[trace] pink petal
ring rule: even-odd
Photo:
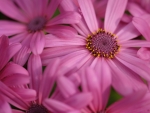
[[[24,13],[20,11],[19,8],[17,8],[13,2],[13,1],[8,0],[2,1],[4,0],[0,0],[0,8],[1,12],[2,12],[6,15],[16,20],[23,22],[27,22],[26,16],[23,14]]]
[[[120,43],[134,38],[140,35],[140,33],[138,31],[131,22],[124,27],[118,32],[117,32],[116,36],[117,36]]]
[[[129,95],[126,97],[125,97],[119,101],[111,105],[106,111],[106,112],[111,113],[126,113],[128,112],[124,112],[130,107],[133,106],[133,105],[138,103],[140,99],[143,99],[141,98],[145,95],[146,91],[147,90],[140,90],[136,92],[135,92],[130,95]]]
[[[144,60],[148,60],[149,62],[150,58],[150,50],[147,48],[142,47],[142,48],[139,49],[137,53],[137,56],[142,59]]]
[[[17,88],[10,88],[15,92],[22,98],[26,101],[35,101],[37,99],[36,95],[36,91],[31,89]]]
[[[143,40],[130,40],[125,42],[124,42],[120,44],[122,47],[150,47],[150,42]]]
[[[0,61],[0,70],[4,67],[9,60],[8,52],[9,42],[8,37],[7,37],[3,35],[3,36],[0,37],[0,52],[1,56]]]
[[[0,88],[1,86],[0,91],[1,93],[6,99],[9,103],[21,109],[26,110],[27,109],[29,105],[18,95],[13,91],[10,89],[0,81]]]
[[[66,104],[56,100],[50,99],[46,99],[43,103],[44,106],[50,111],[56,113],[54,112],[59,113],[64,113],[75,110],[68,105],[66,105]]]
[[[61,39],[57,37],[54,35],[49,34],[51,35],[46,35],[45,47],[54,47],[69,46],[75,46],[73,45],[82,46],[82,45],[85,46],[86,45],[85,40],[81,39],[82,38],[77,38],[73,40],[73,39],[70,38],[74,38],[72,37],[69,38],[71,39]]]
[[[144,37],[149,41],[150,41],[150,31],[149,33],[150,27],[147,22],[143,19],[139,17],[134,17],[133,19],[133,23],[135,26]]]
[[[32,54],[29,59],[28,64],[28,70],[29,74],[31,77],[30,87],[33,89],[35,89],[37,93],[39,92],[40,82],[42,75],[42,67],[41,60],[39,55],[34,55]]]
[[[92,101],[93,97],[94,96],[90,93],[78,93],[80,94],[76,94],[65,100],[65,102],[66,104],[71,106],[76,109],[81,109],[85,107]]]
[[[48,32],[51,34],[53,34],[60,38],[67,39],[69,39],[76,38],[77,32],[75,29],[69,26],[58,25],[54,25],[54,26],[47,27],[46,30]]]
[[[0,112],[3,113],[12,113],[12,111],[10,106],[1,96],[0,99]]]
[[[43,33],[41,32],[38,32],[34,33],[34,34],[31,40],[30,45],[31,51],[36,55],[41,54],[44,48],[45,42],[45,37]]]
[[[73,52],[77,51],[82,50],[82,48],[77,46],[70,46],[72,47],[68,46],[63,46],[65,47],[60,47],[50,48],[44,49],[44,50],[41,55],[41,58],[44,59],[53,58],[66,55]]]
[[[129,55],[125,53],[120,53],[122,54],[118,54],[116,58],[123,64],[133,71],[134,72],[138,74],[146,80],[149,81],[150,79],[150,75],[149,77],[150,71],[148,66],[147,63],[146,65],[144,61],[136,57]]]
[[[28,73],[26,69],[25,69],[21,66],[14,63],[11,63],[11,62],[7,64],[4,69],[1,73],[0,76],[1,74],[0,79],[3,79],[5,77],[16,74],[20,74],[21,75],[19,76],[24,75],[28,76]]]
[[[60,12],[71,11],[77,11],[78,10],[76,6],[76,5],[73,0],[62,0],[62,1],[59,7]]]
[[[140,6],[133,2],[129,2],[127,6],[128,11],[135,17],[138,17],[142,15],[147,13],[144,9],[140,8]]]
[[[141,78],[135,73],[129,69],[125,66],[123,65],[115,59],[116,60],[112,61],[111,60],[108,62],[110,67],[111,67],[112,71],[112,84],[116,91],[120,93],[121,95],[126,96],[134,92],[135,91],[137,91],[142,88],[146,88],[146,86],[143,82]]]
[[[127,3],[128,0],[122,0],[124,1],[118,0],[109,0],[107,4],[106,13],[105,15],[104,28],[106,31],[114,33],[114,32],[116,29],[122,17],[126,7]]]
[[[18,74],[16,73],[15,75],[9,76],[6,77],[1,80],[8,86],[19,85],[23,85],[28,84],[30,80],[29,81],[29,76]]]
[[[0,22],[1,27],[0,28],[0,35],[6,34],[4,35],[10,36],[16,34],[22,33],[22,32],[26,31],[26,26],[23,24],[22,24],[15,22],[2,20]]]
[[[13,109],[12,112],[13,113],[25,113],[22,111]]]
[[[20,51],[16,53],[18,54],[15,54],[13,58],[13,62],[18,64],[22,66],[26,63],[31,53],[31,52],[30,48],[29,48],[25,46],[24,46],[19,50]]]
[[[89,0],[78,0],[79,5],[80,7],[85,20],[91,32],[96,32],[98,29],[99,28],[98,25],[95,13],[92,2]]]
[[[15,43],[20,43],[21,42],[27,37],[28,33],[24,31],[24,32],[16,35],[10,38],[9,39],[10,44]]]
[[[52,19],[47,23],[47,27],[48,26],[60,24],[71,24],[78,23],[80,21],[81,17],[78,13],[70,11],[68,11],[68,12],[60,14]]]
[[[102,96],[102,101],[101,99],[102,103],[102,107],[104,110],[106,106],[109,98],[111,86],[112,84],[112,75],[110,67],[105,59],[100,59],[102,60],[98,60],[94,68],[95,72],[96,72],[96,76],[98,76],[98,79],[100,84]]]
[[[46,68],[44,72],[43,78],[42,78],[39,91],[39,101],[41,102],[42,101],[49,96],[50,92],[52,89],[56,80],[57,76],[57,70],[60,64],[59,65],[60,61],[57,59],[51,62],[49,62],[49,64]]]
[[[67,78],[63,76],[59,77],[58,76],[57,83],[58,87],[61,92],[65,98],[67,98],[71,96],[72,95],[76,94],[78,91],[78,90],[74,83]]]
[[[103,99],[102,98],[101,85],[99,88],[99,84],[98,79],[96,74],[92,68],[87,68],[85,72],[81,74],[82,78],[81,77],[81,81],[83,92],[91,92],[93,97],[93,99],[90,105],[89,104],[90,108],[94,111],[98,111],[102,110],[102,101],[99,101]]]
[[[56,0],[58,1],[52,0],[51,0],[48,6],[46,7],[48,7],[45,12],[46,12],[46,13],[48,16],[48,18],[51,18],[55,12],[59,5],[62,0]],[[44,2],[42,0],[40,1]]]
[[[15,43],[11,44],[8,48],[8,54],[10,60],[20,49],[22,45],[19,43]]]

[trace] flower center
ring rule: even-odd
[[[41,105],[35,104],[31,106],[26,112],[27,113],[49,113],[47,109],[43,106]]]
[[[98,57],[110,58],[114,58],[115,55],[118,51],[120,46],[118,44],[116,39],[118,38],[113,34],[105,31],[106,30],[99,29],[96,33],[88,36],[87,38],[87,42],[86,47],[93,55],[93,56]]]
[[[43,29],[44,25],[45,27],[46,22],[46,18],[42,17],[38,17],[30,21],[27,25],[28,30],[32,32],[33,32]]]

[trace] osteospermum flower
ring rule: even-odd
[[[52,61],[46,68],[43,74],[42,73],[42,67],[40,57],[37,55],[31,55],[30,59],[29,57],[28,68],[29,73],[31,76],[31,80],[29,86],[30,89],[32,89],[36,90],[37,94],[36,99],[32,101],[27,101],[29,102],[24,101],[23,99],[21,100],[18,98],[11,103],[13,105],[20,109],[21,110],[17,110],[13,109],[13,113],[55,113],[72,113],[72,112],[76,113],[80,113],[80,109],[76,109],[80,106],[84,107],[91,101],[92,97],[90,93],[79,93],[71,97],[64,100],[59,96],[61,90],[69,90],[64,87],[59,85],[60,86],[59,88],[56,85],[55,82],[56,81],[59,74],[60,70],[58,71],[59,64],[59,60]],[[73,103],[75,106],[73,107],[69,105],[69,103]],[[60,91],[58,90],[60,88],[65,88],[60,90]],[[58,89],[56,91],[54,88],[56,88]]]
[[[12,21],[2,20],[0,22],[1,26],[0,31],[0,35],[4,34],[8,36],[11,36],[10,41],[12,43],[16,42],[20,42],[22,43],[22,47],[18,54],[15,56],[14,61],[22,65],[25,63],[28,58],[30,54],[31,51],[35,54],[41,54],[43,50],[45,43],[45,35],[43,34],[47,33],[56,34],[62,38],[67,38],[67,35],[73,34],[77,33],[68,26],[63,26],[60,24],[71,24],[75,23],[79,21],[80,17],[77,13],[73,12],[67,12],[59,15],[53,18],[52,18],[55,12],[61,1],[62,0],[51,0],[50,2],[47,0],[36,0],[4,0],[6,1],[0,0],[0,9],[2,13],[16,21]],[[63,33],[66,32],[66,34]]]
[[[150,106],[145,104],[149,104],[149,102],[145,100],[149,98],[149,97],[145,96],[147,90],[143,88],[125,97],[124,97],[120,100],[114,103],[107,107],[106,107],[108,100],[110,92],[110,84],[108,88],[107,86],[106,88],[107,84],[102,77],[100,80],[96,74],[93,69],[88,67],[84,70],[82,70],[81,77],[81,88],[82,92],[92,92],[93,98],[93,99],[86,108],[81,111],[84,113],[141,113],[139,112],[143,113],[148,109],[144,109]],[[143,109],[142,106],[144,103],[145,105],[145,107]]]
[[[26,83],[29,83],[29,79],[28,72],[22,67],[21,66],[9,61],[17,51],[21,48],[21,44],[17,43],[11,44],[9,46],[9,42],[8,37],[7,37],[3,35],[3,36],[0,37],[0,55],[1,53],[0,60],[0,111],[3,113],[12,113],[11,109],[8,103],[6,102],[11,102],[13,99],[15,102],[15,98],[14,95],[17,95],[20,99],[21,97],[24,98],[26,100],[32,100],[35,96],[35,92],[32,90],[26,89],[21,86],[28,84]],[[25,93],[22,93],[23,92]]]
[[[80,8],[81,12],[79,12],[83,17],[79,24],[73,24],[72,26],[78,31],[79,35],[74,38],[70,40],[61,40],[55,39],[51,40],[47,39],[47,47],[51,47],[46,49],[45,49],[41,55],[42,59],[43,65],[45,65],[52,59],[56,57],[61,57],[62,66],[66,65],[71,68],[75,68],[80,69],[88,66],[93,67],[97,75],[97,76],[101,76],[109,78],[112,76],[112,84],[115,89],[124,95],[131,93],[133,91],[132,89],[136,90],[142,86],[143,87],[142,81],[140,77],[141,77],[148,81],[150,80],[150,71],[145,62],[136,56],[137,49],[134,47],[150,47],[150,42],[143,40],[135,40],[133,39],[139,35],[139,33],[131,22],[124,26],[119,26],[120,19],[124,13],[127,4],[127,0],[122,1],[118,0],[109,0],[107,4],[106,12],[104,20],[104,25],[99,26],[94,11],[91,0],[78,0],[78,5],[74,4],[74,10],[79,11],[75,9]],[[106,76],[106,74],[99,74],[102,72],[104,73],[108,71],[112,72]],[[66,7],[68,6],[63,6]],[[68,9],[69,11],[69,6]]]

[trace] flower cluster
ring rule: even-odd
[[[0,113],[150,113],[150,31],[150,0],[0,0],[0,83]],[[115,98],[111,92],[115,92],[120,97],[111,103],[110,101]]]

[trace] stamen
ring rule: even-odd
[[[90,34],[87,38],[87,42],[86,47],[93,55],[93,56],[98,57],[110,58],[114,58],[115,55],[118,51],[120,47],[118,44],[117,39],[117,37],[115,36],[116,35],[109,32],[104,31],[106,30],[99,29],[99,30],[91,35]]]
[[[39,31],[37,30],[42,30],[44,27],[46,23],[46,18],[44,17],[38,17],[30,21],[27,25],[27,29],[32,32]]]
[[[41,105],[35,104],[31,106],[26,112],[27,113],[49,113],[47,109],[43,106]]]

